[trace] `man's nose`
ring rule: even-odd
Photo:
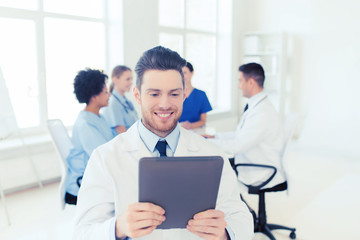
[[[160,98],[159,105],[160,108],[164,109],[168,109],[170,106],[171,105],[170,102],[169,96],[167,94],[163,94]]]

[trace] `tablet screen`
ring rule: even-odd
[[[139,168],[139,202],[150,202],[160,206],[165,209],[166,220],[162,224],[157,227],[158,229],[185,228],[189,220],[197,213],[210,209],[215,209],[217,196],[220,182],[223,165],[223,159],[219,156],[203,156],[199,157],[153,157],[140,159]]]

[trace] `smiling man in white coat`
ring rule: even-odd
[[[255,63],[250,63],[239,66],[240,73],[239,78],[239,87],[242,91],[243,96],[248,98],[248,102],[235,132],[231,132],[219,133],[214,136],[203,135],[208,138],[214,138],[212,141],[223,148],[227,153],[235,155],[235,164],[242,163],[261,164],[270,165],[276,167],[278,173],[275,176],[264,188],[272,187],[285,181],[281,165],[280,158],[281,151],[284,143],[283,136],[283,128],[280,117],[269,99],[268,95],[263,91],[263,87],[265,79],[265,75],[263,67],[259,64]],[[255,184],[263,182],[271,175],[273,170],[250,167],[239,167],[238,170],[241,181],[247,184]]]
[[[138,203],[138,171],[139,161],[142,157],[161,156],[180,156],[225,155],[220,148],[197,135],[181,127],[178,122],[181,115],[184,98],[184,77],[181,69],[187,62],[175,52],[159,46],[145,52],[136,65],[137,81],[134,91],[135,99],[141,105],[142,118],[131,126],[128,131],[119,135],[109,142],[96,149],[91,156],[83,178],[82,185],[79,192],[75,225],[74,239],[97,239],[101,240],[130,239],[152,239],[156,240],[167,239],[175,240],[208,239],[215,239],[250,240],[253,236],[253,220],[246,206],[240,199],[236,184],[236,177],[229,163],[225,160],[215,209],[211,209],[198,213],[189,221],[186,229],[178,229],[160,230],[155,228],[166,220],[166,211],[159,206],[149,203]],[[159,142],[165,143],[165,151],[157,150]]]

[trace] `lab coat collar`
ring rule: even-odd
[[[248,104],[249,109],[254,107],[260,102],[267,97],[267,94],[263,91],[262,91],[258,93],[250,98],[249,97]]]
[[[184,127],[180,127],[180,136],[177,148],[175,153],[174,156],[187,156],[184,154],[188,153],[188,154],[192,152],[198,152],[200,149],[198,143],[198,141],[197,143],[192,135],[191,137],[192,132],[183,128]]]
[[[138,151],[137,155],[138,159],[145,157],[150,157],[152,156],[150,152],[142,141],[139,134],[137,125],[139,120],[133,124],[126,132],[119,135],[124,139],[120,147],[123,151],[129,152]],[[197,142],[195,140],[191,135],[192,133],[184,128],[180,127],[180,135],[178,143],[174,156],[186,156],[192,152],[196,152],[200,149]]]

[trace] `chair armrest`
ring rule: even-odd
[[[249,193],[257,193],[261,188],[267,184],[273,179],[277,172],[277,170],[274,166],[268,165],[258,164],[254,164],[238,163],[240,164],[235,164],[233,168],[234,168],[235,171],[237,176],[238,176],[238,172],[237,168],[240,167],[252,167],[265,168],[272,169],[273,171],[272,175],[267,179],[258,185],[250,185],[243,183],[249,189]]]

